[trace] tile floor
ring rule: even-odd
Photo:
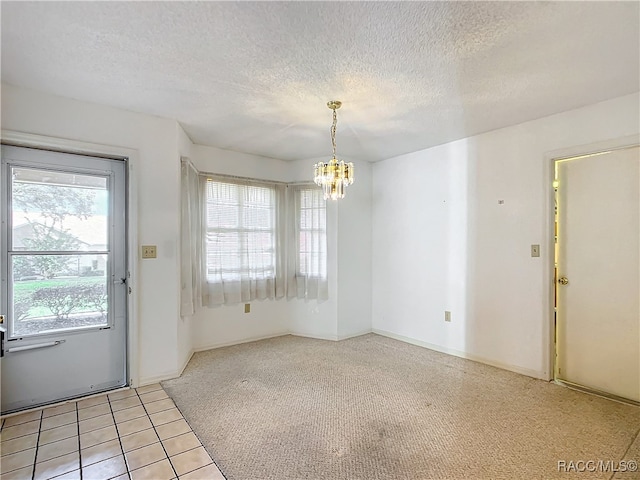
[[[156,480],[225,480],[175,405],[159,384],[130,389],[5,418],[0,421],[0,480],[39,480],[43,479],[70,480],[145,479]]]

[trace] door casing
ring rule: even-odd
[[[137,182],[136,175],[138,163],[138,151],[121,147],[97,144],[18,132],[2,130],[0,134],[1,144],[43,149],[67,153],[73,153],[106,158],[127,159],[126,189],[127,193],[127,221],[125,226],[127,233],[127,251],[126,266],[130,276],[128,283],[131,292],[128,297],[127,308],[128,325],[127,330],[127,379],[130,387],[139,387],[138,310],[137,279],[138,272],[137,265],[137,257],[138,233],[137,228],[138,218]]]
[[[548,152],[544,155],[547,166],[547,171],[545,177],[545,186],[547,193],[545,200],[545,210],[547,214],[547,245],[543,270],[544,280],[543,286],[547,292],[546,301],[546,309],[548,313],[548,322],[544,331],[545,345],[547,353],[545,364],[545,371],[548,380],[555,381],[556,361],[555,316],[555,291],[556,287],[554,275],[555,265],[555,192],[553,186],[553,182],[555,178],[555,163],[559,160],[608,151],[632,147],[640,144],[640,133],[615,139]]]

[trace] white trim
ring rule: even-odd
[[[546,231],[547,244],[546,255],[542,254],[544,258],[543,275],[543,291],[547,292],[544,302],[545,307],[543,311],[547,311],[547,328],[543,328],[543,347],[545,380],[555,380],[555,343],[554,320],[554,298],[555,292],[554,277],[555,252],[554,237],[555,226],[554,207],[554,190],[552,185],[555,175],[555,160],[610,150],[615,150],[640,144],[640,133],[625,137],[549,151],[544,153],[544,161],[547,165],[544,180],[548,194],[544,198],[545,223],[543,231]]]
[[[128,249],[127,268],[130,273],[128,285],[133,291],[128,300],[128,346],[127,350],[128,382],[131,387],[137,387],[139,383],[139,357],[138,316],[137,265],[138,224],[137,181],[136,175],[138,163],[138,151],[134,149],[118,146],[91,143],[68,139],[46,136],[14,131],[2,130],[0,136],[2,143],[19,146],[48,149],[50,150],[113,158],[126,158],[128,167],[127,187],[128,191],[128,208],[127,217]]]
[[[153,384],[159,383],[166,380],[174,379],[179,377],[178,371],[167,372],[149,377],[140,378],[138,388]]]
[[[469,353],[433,344],[383,330],[373,329],[372,332],[376,334],[432,350],[462,358],[499,368],[530,377],[547,381],[545,372],[528,369],[513,365],[495,361],[479,356],[474,355]]]
[[[339,340],[337,335],[318,335],[303,333],[295,332],[291,332],[290,335],[299,337],[316,339],[321,340],[333,341],[337,341]]]
[[[215,349],[225,347],[243,344],[273,338],[291,335],[289,331],[285,332],[279,333],[262,336],[252,337],[236,341],[220,343],[210,344],[203,346],[198,347],[193,349],[194,354],[195,353]]]
[[[365,335],[372,333],[372,329],[369,329],[355,333],[352,333],[344,335],[338,335],[337,337],[337,341],[340,341]]]
[[[140,379],[139,386],[143,386],[161,382],[161,381],[168,380],[180,377],[195,353],[205,351],[252,342],[290,335],[289,331],[282,333],[265,336],[255,337],[232,342],[213,344],[192,349],[190,353],[179,369],[171,372],[166,372],[162,374],[151,377],[147,377]]]
[[[183,376],[182,375],[183,373],[191,359],[195,353],[195,350],[192,349],[186,359],[183,363],[181,367],[182,368],[179,368],[177,377]]]

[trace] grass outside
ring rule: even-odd
[[[24,300],[28,301],[33,293],[40,289],[61,286],[92,285],[104,284],[107,277],[69,277],[67,278],[57,278],[42,280],[16,281],[13,285],[14,302],[18,302]],[[27,319],[53,315],[47,307],[36,305],[30,307]],[[91,312],[95,310],[95,307],[87,306],[79,306],[73,313]]]

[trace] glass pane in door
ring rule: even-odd
[[[108,325],[108,311],[107,254],[50,255],[14,254],[10,256],[12,265],[11,302],[12,307],[10,337],[19,337],[92,327],[99,327]],[[44,272],[49,272],[45,277]]]
[[[66,172],[18,167],[14,167],[10,170],[12,175],[11,202],[11,220],[12,224],[11,251],[82,251],[105,252],[108,248],[108,177],[78,174]],[[39,273],[48,278],[54,272],[44,271]]]
[[[11,170],[11,229],[9,255],[10,267],[9,296],[10,323],[9,336],[13,338],[108,325],[109,311],[108,255],[109,251],[109,176],[92,175],[43,169],[13,166]]]

